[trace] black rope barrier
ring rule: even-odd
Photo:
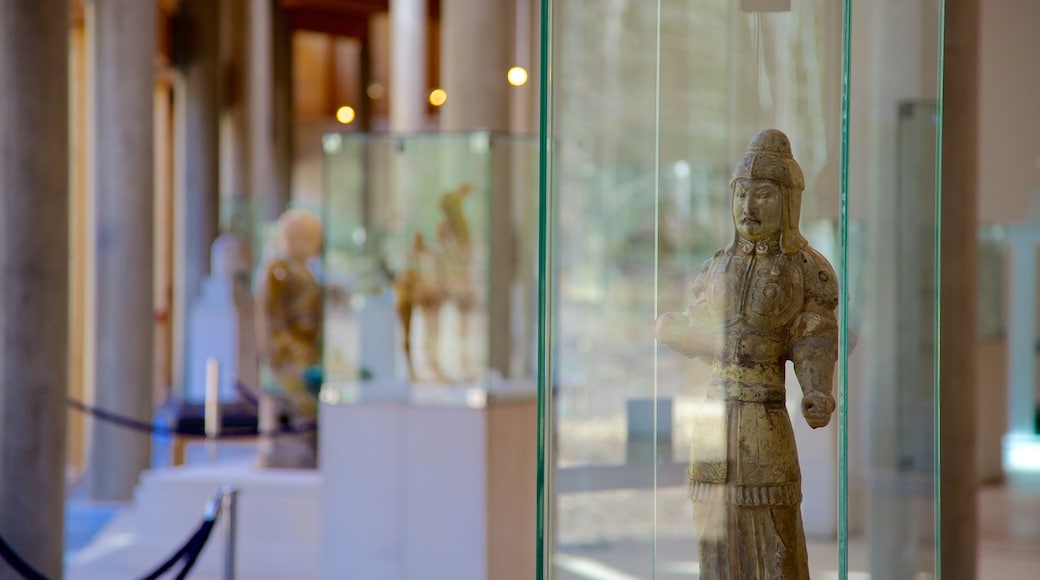
[[[4,538],[0,534],[0,557],[25,580],[47,580],[47,577],[34,568],[29,564],[18,554],[11,547]]]
[[[221,511],[223,492],[208,504],[205,517],[200,525],[192,534],[186,542],[152,572],[145,576],[140,580],[156,580],[171,570],[178,562],[183,562],[183,566],[175,578],[179,580],[185,579],[197,561],[199,556],[207,544]],[[0,534],[0,558],[10,566],[22,578],[26,580],[48,580],[48,578],[30,565],[10,546]]]
[[[185,563],[183,567],[176,577],[176,580],[184,580],[193,567],[206,544],[211,534],[215,521],[206,521],[200,529],[199,534],[192,548],[185,557]]]
[[[180,436],[207,437],[204,433],[190,429],[184,429],[151,423],[120,415],[87,404],[69,397],[66,402],[69,407],[88,414],[98,419],[133,430],[154,434],[170,436]],[[223,439],[244,438],[261,436],[278,437],[314,432],[317,428],[317,423],[313,421],[298,425],[286,425],[274,430],[264,431],[255,428],[233,429],[223,430],[212,438]]]
[[[156,580],[171,569],[179,562],[183,561],[184,565],[176,578],[184,578],[194,565],[200,553],[207,543],[220,511],[219,497],[208,506],[206,517],[185,543],[157,568],[141,580]]]

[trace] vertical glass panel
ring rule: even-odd
[[[845,416],[831,411],[846,398],[838,374],[840,322],[848,319],[845,280],[863,276],[839,267],[856,229],[843,227],[843,81],[847,79],[847,5],[825,0],[719,0],[639,2],[570,0],[544,3],[546,61],[543,202],[542,411],[545,426],[542,567],[544,577],[700,578],[845,577],[848,548],[845,535]]]
[[[848,499],[849,571],[880,578],[924,578],[936,573],[939,540],[936,525],[938,449],[936,430],[937,374],[938,248],[939,168],[941,3],[937,0],[917,0],[906,2],[856,2],[851,29],[851,88],[849,116],[847,287],[849,297],[847,324]]]

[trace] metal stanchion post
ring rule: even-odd
[[[217,462],[217,439],[220,435],[222,419],[221,415],[219,385],[219,363],[215,357],[209,357],[206,362],[205,404],[204,411],[204,429],[207,440],[207,451],[211,462]]]
[[[235,574],[236,536],[237,499],[238,491],[235,487],[228,486],[223,487],[222,503],[225,519],[224,523],[225,537],[225,553],[224,580],[234,580]]]

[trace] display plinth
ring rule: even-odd
[[[319,419],[323,429],[319,442],[320,465],[325,478],[321,499],[322,579],[342,578],[346,569],[355,577],[376,580],[482,580],[486,578],[528,580],[535,577],[535,547],[536,399],[534,385],[502,391],[425,386],[411,390],[414,398],[376,401],[360,404],[327,404],[340,395],[324,395]],[[425,397],[440,400],[439,404],[420,404],[415,401]]]

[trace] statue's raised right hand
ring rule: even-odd
[[[670,312],[660,315],[655,323],[654,332],[656,339],[666,346],[678,352],[682,352],[687,341],[689,332],[689,319],[684,313]]]

